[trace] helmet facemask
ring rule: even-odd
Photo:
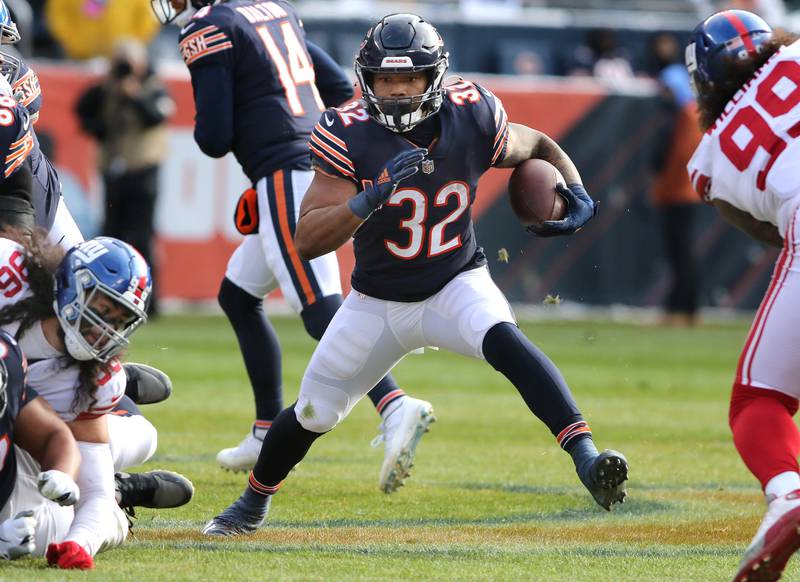
[[[9,21],[8,23],[0,24],[0,44],[15,44],[22,38],[15,23]]]
[[[21,36],[16,25],[12,19],[8,8],[4,2],[0,0],[0,44],[16,44],[21,38]]]
[[[409,58],[407,67],[367,67],[356,61],[355,70],[362,93],[372,117],[387,128],[398,133],[405,133],[439,111],[444,97],[443,82],[448,66],[447,54],[432,66],[418,67],[412,66]],[[387,73],[408,74],[424,71],[428,77],[428,83],[424,92],[418,95],[403,97],[378,97],[374,91],[374,78],[376,74]]]
[[[59,308],[55,305],[58,319],[65,335],[65,344],[70,355],[77,360],[83,361],[93,359],[104,363],[127,348],[130,337],[139,326],[146,321],[147,316],[141,303],[130,290],[122,294],[100,282],[96,276],[87,268],[76,271],[77,293],[75,300]],[[130,316],[115,325],[107,321],[96,310],[99,305],[121,307]],[[84,335],[93,330],[96,337],[91,341]]]
[[[181,28],[185,26],[199,9],[205,6],[216,4],[218,0],[186,0],[184,8],[178,12],[173,6],[170,0],[150,0],[151,8],[157,19],[163,24],[173,24]]]
[[[6,80],[11,85],[18,80],[21,66],[21,61],[12,55],[4,53],[0,53],[0,73]],[[7,94],[13,94],[10,90]]]

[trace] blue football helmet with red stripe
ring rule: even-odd
[[[728,10],[712,15],[697,26],[691,34],[689,42],[686,48],[685,61],[696,96],[705,87],[711,87],[724,80],[726,65],[732,61],[747,59],[757,54],[764,43],[772,37],[773,30],[763,19],[752,13],[742,10]]]
[[[55,274],[55,311],[65,335],[65,342],[69,354],[77,360],[88,360],[93,359],[103,362],[125,349],[133,332],[147,319],[146,310],[152,290],[152,279],[149,266],[140,253],[127,243],[111,237],[99,237],[81,243],[72,248],[63,258]]]
[[[0,0],[0,44],[13,44],[19,41],[21,37],[16,25],[12,19],[8,8],[3,0]]]

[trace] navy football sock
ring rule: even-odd
[[[283,408],[282,385],[281,348],[275,331],[264,312],[262,299],[254,297],[233,283],[227,278],[223,278],[218,296],[218,302],[228,318],[236,335],[254,395],[256,410],[256,420],[272,420]]]
[[[594,460],[598,456],[598,451],[590,435],[585,433],[576,437],[572,442],[569,451],[575,465],[576,471],[584,483],[590,480],[589,471]]]
[[[342,296],[337,294],[324,297],[304,309],[301,314],[307,332],[314,338],[319,341],[342,302]],[[394,380],[390,373],[385,377],[369,392],[368,396],[380,414],[388,404],[405,395]]]
[[[296,417],[293,405],[284,410],[274,419],[271,427],[264,439],[258,459],[252,471],[252,475],[260,486],[267,488],[277,488],[286,477],[293,467],[301,461],[308,451],[313,442],[323,434],[309,431],[300,424]]]
[[[529,408],[539,419],[543,421],[557,438],[561,446],[570,453],[575,444],[591,436],[588,428],[561,373],[552,361],[540,350],[513,324],[505,322],[496,325],[487,332],[482,345],[485,359],[514,384]]]
[[[317,341],[321,339],[331,320],[342,303],[342,296],[338,294],[325,296],[319,299],[312,304],[304,308],[301,313],[301,318],[308,334]]]
[[[406,396],[404,392],[398,385],[391,374],[387,374],[384,378],[379,381],[367,394],[375,407],[379,414],[383,414],[383,412],[390,403],[395,401],[399,398]]]

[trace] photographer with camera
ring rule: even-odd
[[[100,148],[99,167],[105,185],[105,216],[102,234],[123,240],[138,249],[151,266],[155,278],[156,268],[153,254],[154,214],[157,195],[159,163],[168,151],[166,121],[175,109],[174,103],[153,71],[148,58],[146,47],[137,41],[127,39],[116,43],[108,74],[100,83],[89,88],[78,100],[76,110],[82,129],[97,139]],[[156,311],[155,301],[151,301],[151,314]]]

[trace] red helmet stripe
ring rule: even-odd
[[[726,11],[722,13],[726,18],[734,27],[737,31],[747,50],[749,55],[753,55],[756,54],[756,48],[750,36],[750,32],[737,14],[731,11]]]
[[[143,275],[139,280],[137,287],[134,293],[136,297],[141,299],[143,291],[145,290],[147,282],[147,278]]]

